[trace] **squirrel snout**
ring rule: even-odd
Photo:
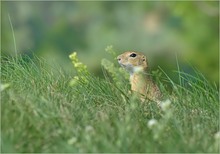
[[[119,55],[117,58],[118,61],[121,61],[121,59]]]

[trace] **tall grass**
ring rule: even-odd
[[[128,93],[129,87],[127,80],[117,78],[112,80],[111,68],[105,70],[105,79],[99,78],[89,73],[83,76],[79,76],[77,83],[72,86],[69,83],[73,77],[67,73],[53,68],[39,58],[32,59],[27,57],[23,58],[18,56],[17,59],[6,57],[1,57],[1,87],[6,84],[10,86],[1,89],[1,135],[2,139],[1,152],[110,152],[211,152],[209,153],[219,152],[219,105],[218,98],[219,96],[217,88],[208,82],[201,73],[195,70],[196,76],[191,75],[177,70],[182,85],[177,84],[169,78],[163,70],[159,71],[164,73],[164,78],[173,88],[172,93],[168,92],[161,82],[158,83],[160,86],[164,95],[164,100],[160,108],[153,102],[147,102],[143,103],[136,97]],[[114,80],[118,81],[117,85]]]

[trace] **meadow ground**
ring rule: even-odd
[[[200,152],[219,153],[219,147],[220,136],[219,127],[219,95],[217,87],[208,82],[201,73],[196,72],[194,76],[178,71],[180,83],[174,83],[167,75],[166,79],[168,83],[172,88],[172,92],[168,91],[164,88],[163,83],[158,82],[164,95],[164,101],[159,108],[154,102],[140,103],[139,99],[133,96],[128,93],[129,87],[128,82],[123,80],[119,80],[117,76],[111,75],[111,69],[103,71],[105,75],[104,79],[95,76],[91,74],[82,75],[77,77],[77,83],[74,82],[70,87],[70,80],[74,77],[60,69],[56,69],[48,65],[42,60],[35,58],[32,60],[28,58],[17,58],[1,57],[1,152],[91,152],[190,152]],[[124,85],[123,88],[118,85]]]

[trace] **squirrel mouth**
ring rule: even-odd
[[[127,69],[127,65],[123,64],[120,63],[120,65],[122,68]]]
[[[125,67],[126,65],[119,63],[121,67]]]

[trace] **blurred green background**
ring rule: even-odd
[[[14,31],[17,50],[19,54],[27,54],[31,56],[34,54],[45,59],[47,61],[52,64],[56,63],[67,71],[72,71],[72,65],[67,55],[77,50],[80,60],[84,63],[89,66],[89,70],[102,77],[101,65],[100,63],[102,58],[108,58],[108,54],[104,51],[108,45],[112,45],[118,54],[126,50],[134,50],[143,52],[147,55],[151,68],[156,70],[159,65],[166,71],[170,72],[176,68],[176,63],[175,56],[177,53],[182,69],[190,72],[189,64],[199,69],[210,81],[218,83],[219,73],[219,54],[219,2],[194,1],[180,2],[104,2],[60,2],[56,1],[52,2],[5,2],[1,2],[2,7],[1,22],[2,33],[1,40],[1,53],[8,55],[15,55],[13,35],[9,20],[10,16]]]

